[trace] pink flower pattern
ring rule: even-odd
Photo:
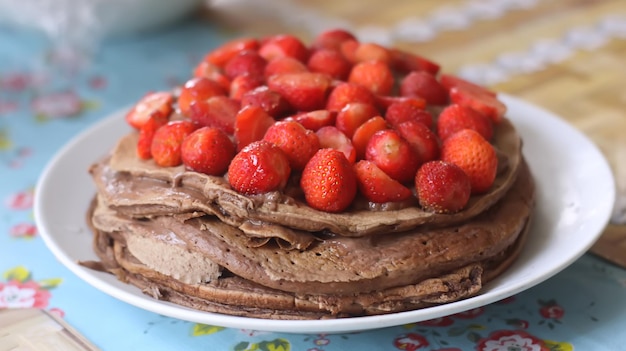
[[[548,351],[548,350],[543,341],[532,335],[526,332],[522,331],[499,330],[490,334],[488,338],[480,340],[476,346],[476,351],[513,351],[511,350],[520,351]]]
[[[48,301],[51,296],[50,292],[41,288],[37,282],[31,281],[21,282],[13,280],[6,283],[0,282],[0,309],[7,308],[44,308],[48,306]]]

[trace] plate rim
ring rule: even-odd
[[[45,214],[46,190],[59,162],[72,150],[103,128],[116,128],[127,108],[112,113],[78,133],[53,155],[42,171],[36,185],[34,205],[34,216],[39,233],[47,247],[61,263],[82,280],[99,290],[121,301],[146,310],[171,317],[198,323],[211,324],[233,328],[290,333],[336,333],[362,331],[394,326],[431,319],[486,305],[516,294],[550,278],[567,267],[584,254],[595,242],[610,219],[612,205],[605,211],[597,215],[601,217],[595,223],[595,227],[588,229],[589,239],[574,252],[545,271],[498,293],[483,293],[470,298],[442,305],[415,310],[382,315],[318,320],[276,320],[228,315],[195,310],[168,302],[154,299],[142,293],[138,288],[119,282],[110,282],[112,275],[101,272],[96,272],[78,264],[77,258],[69,257],[67,253],[57,241]],[[499,94],[499,98],[510,108],[521,108],[547,116],[555,123],[586,143],[585,147],[602,163],[602,171],[607,177],[610,204],[615,202],[615,188],[613,176],[607,160],[597,147],[587,136],[554,113],[507,94]],[[137,292],[126,291],[129,287]],[[425,314],[427,318],[417,317]]]

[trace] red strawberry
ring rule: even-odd
[[[506,112],[506,106],[495,97],[481,90],[464,87],[453,87],[450,91],[450,98],[452,102],[469,107],[479,112],[485,116],[490,118],[494,123],[499,123]]]
[[[234,125],[237,113],[240,107],[240,103],[225,96],[215,96],[205,100],[197,101],[191,104],[190,109],[189,116],[191,120],[197,123],[201,126],[210,126],[219,128],[228,134],[232,134],[234,131]]]
[[[162,126],[168,123],[169,119],[168,116],[164,115],[158,111],[155,111],[142,126],[140,130],[136,150],[137,156],[143,159],[150,159],[152,156],[151,151],[151,147],[154,136],[157,130]]]
[[[445,105],[448,101],[448,92],[437,80],[432,74],[424,71],[413,71],[403,78],[400,85],[400,95],[410,97],[420,97],[426,100],[428,104],[437,105]]]
[[[223,96],[227,93],[220,84],[207,78],[200,77],[191,79],[185,83],[181,90],[178,100],[178,106],[182,114],[188,116],[190,111],[190,105],[194,102],[200,100],[206,100],[214,96]]]
[[[296,73],[309,72],[305,64],[292,57],[278,57],[270,61],[269,61],[265,68],[264,72],[264,76],[267,80],[271,76],[277,74]]]
[[[344,82],[337,85],[331,92],[327,100],[326,109],[333,111],[339,111],[349,103],[358,102],[370,104],[376,104],[376,100],[373,93],[366,88],[358,84]]]
[[[388,49],[381,45],[374,43],[359,43],[354,52],[354,56],[355,62],[379,61],[388,64],[391,62],[391,55]]]
[[[484,116],[478,112],[466,106],[456,104],[452,104],[442,110],[437,121],[437,132],[441,140],[444,140],[455,133],[463,129],[473,129],[483,136],[486,140],[490,140],[493,134],[493,127],[490,119]]]
[[[275,118],[280,118],[287,114],[291,109],[288,102],[278,93],[269,89],[269,87],[263,85],[258,87],[243,94],[241,98],[241,107],[250,106],[258,106],[262,108],[270,115]]]
[[[376,60],[378,61],[368,61],[357,63],[350,72],[348,82],[361,85],[365,87],[373,93],[379,95],[388,95],[391,93],[394,83],[394,77],[389,67],[385,62]]]
[[[309,160],[320,148],[320,142],[318,137],[313,131],[305,129],[301,124],[295,121],[282,121],[274,124],[268,129],[263,139],[272,143],[279,147],[286,155],[289,161],[292,170],[301,171]]]
[[[388,129],[387,123],[380,115],[375,117],[371,118],[359,126],[355,131],[352,137],[352,143],[356,151],[357,155],[357,159],[362,159],[365,157],[365,153],[367,145],[371,137],[377,132],[381,130]]]
[[[307,64],[307,68],[312,72],[325,73],[335,79],[342,80],[346,80],[352,67],[352,64],[344,58],[342,54],[335,50],[327,49],[321,49],[314,52],[309,58]]]
[[[398,49],[391,49],[390,51],[392,67],[402,73],[407,73],[413,71],[424,71],[436,76],[441,67],[436,63],[419,55]]]
[[[424,209],[438,213],[454,213],[463,209],[467,204],[469,200],[471,190],[470,181],[466,173],[459,167],[454,164],[438,160],[425,163],[421,166],[416,175],[415,181],[418,199],[421,205]]]
[[[260,194],[283,189],[287,182],[291,171],[287,157],[280,148],[269,142],[261,140],[250,144],[237,153],[230,163],[228,170],[228,180],[233,189],[242,194],[249,195]]]
[[[337,150],[329,148],[324,148],[317,151],[304,168],[300,182],[307,204],[313,208],[323,211],[330,212],[340,212],[346,209],[352,202],[356,195],[357,190],[356,175],[351,163],[346,159],[344,154]]]
[[[250,75],[259,77],[263,77],[267,61],[255,51],[251,50],[245,50],[238,53],[225,64],[224,68],[224,72],[228,78],[232,80],[236,77],[243,75]]]
[[[394,130],[387,129],[375,133],[371,138],[366,147],[365,158],[370,161],[372,161],[381,169],[392,178],[402,183],[406,183],[414,180],[415,174],[419,166],[420,161],[408,142],[404,139]]]
[[[246,146],[251,143],[262,139],[269,127],[273,125],[276,121],[271,116],[260,107],[256,106],[245,106],[236,115],[234,127],[234,135],[237,151],[241,150]]]
[[[307,61],[309,54],[308,48],[303,44],[301,40],[291,35],[286,35],[276,35],[271,37],[264,41],[259,49],[259,54],[267,60],[270,61],[277,57],[292,57],[303,63]]]
[[[329,49],[339,51],[340,49],[341,43],[348,40],[352,40],[356,41],[356,37],[351,33],[345,30],[341,29],[331,29],[333,30],[328,30],[319,34],[313,41],[311,48],[315,50],[325,49]]]
[[[230,81],[223,72],[221,68],[211,63],[203,61],[198,64],[194,70],[193,75],[195,78],[199,78],[204,77],[216,82],[221,86],[224,91],[228,91],[230,87]]]
[[[268,85],[270,89],[277,92],[287,100],[287,102],[297,110],[302,111],[309,111],[323,108],[326,100],[326,96],[331,84],[331,78],[326,74],[306,72],[304,73],[283,74],[270,76],[268,80]]]
[[[225,43],[210,52],[206,55],[204,60],[215,65],[219,67],[224,67],[226,63],[240,52],[246,50],[254,50],[258,49],[260,45],[258,40],[253,38],[238,38]]]
[[[352,144],[351,140],[347,136],[334,126],[325,126],[316,131],[317,136],[318,136],[321,148],[332,148],[337,150],[343,153],[347,160],[351,163],[356,162],[356,150]]]
[[[356,52],[360,44],[357,40],[345,40],[340,44],[339,49],[340,53],[350,62],[354,64],[355,63],[357,63]]]
[[[496,97],[496,93],[484,87],[461,78],[453,75],[447,74],[441,74],[440,79],[440,83],[443,87],[449,91],[455,87],[464,89],[481,91],[483,93]]]
[[[401,123],[396,128],[402,137],[407,141],[414,151],[421,163],[437,159],[440,153],[440,141],[433,131],[424,124],[414,120]]]
[[[348,138],[352,138],[355,131],[358,127],[371,118],[380,114],[374,105],[370,104],[356,102],[347,104],[344,108],[339,111],[336,118],[336,127],[345,134]]]
[[[182,165],[181,150],[181,146],[184,139],[195,130],[199,127],[196,124],[188,120],[179,120],[177,121],[171,121],[161,127],[155,132],[151,146],[151,154],[156,164],[163,167],[172,167]]]
[[[417,97],[388,96],[378,95],[377,94],[376,99],[377,106],[383,110],[387,110],[392,104],[401,102],[404,103],[409,102],[416,107],[423,109],[425,109],[427,104],[423,98]]]
[[[335,111],[323,110],[313,110],[315,111],[303,112],[299,113],[289,118],[294,120],[300,123],[307,129],[311,130],[316,131],[323,127],[328,126],[334,125],[335,123],[337,113]]]
[[[181,157],[186,169],[210,175],[219,176],[223,175],[226,171],[232,158],[235,156],[235,149],[234,145],[228,136],[222,131],[213,127],[202,127],[189,134],[183,141],[181,147]]]
[[[390,177],[384,172],[373,162],[365,160],[361,160],[355,164],[354,168],[357,180],[358,189],[370,202],[381,203],[404,201],[410,199],[413,195],[410,189]]]
[[[479,194],[488,191],[495,179],[498,165],[498,160],[493,146],[474,130],[469,129],[465,129],[456,133],[449,137],[443,142],[441,150],[441,160],[453,163],[462,168],[469,177],[473,194]]]
[[[169,117],[169,116],[173,110],[172,106],[173,100],[173,95],[168,92],[155,92],[147,94],[139,100],[129,112],[125,115],[126,122],[135,129],[140,129],[148,120],[153,113],[157,112],[165,116]]]
[[[241,100],[244,94],[262,85],[263,83],[263,79],[261,76],[251,75],[241,75],[236,77],[235,77],[231,83],[229,94],[229,98],[236,100]]]
[[[433,118],[431,114],[423,108],[422,100],[410,98],[408,99],[392,103],[388,108],[385,114],[385,118],[390,125],[397,126],[404,122],[413,120],[422,123],[430,128],[433,124]]]

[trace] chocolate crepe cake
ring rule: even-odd
[[[466,104],[493,119],[493,136],[488,137],[497,158],[495,176],[488,190],[472,194],[460,211],[435,210],[425,205],[419,195],[419,184],[412,182],[402,184],[413,191],[410,199],[396,202],[376,203],[359,191],[341,211],[327,211],[310,206],[298,180],[306,170],[291,170],[288,182],[271,191],[250,194],[235,190],[226,172],[211,175],[196,171],[181,161],[178,165],[166,166],[138,151],[147,130],[142,126],[117,141],[110,154],[97,161],[90,169],[97,191],[87,217],[94,234],[94,249],[101,261],[82,263],[114,274],[121,280],[137,286],[152,297],[205,311],[252,317],[280,319],[311,319],[349,317],[406,311],[459,300],[478,294],[485,283],[505,270],[519,254],[527,234],[534,204],[534,182],[521,152],[522,142],[510,120],[483,107],[493,97],[467,100],[467,96],[491,92],[455,77],[455,86],[445,88],[446,102],[437,104],[425,99],[424,110],[435,116],[431,129],[435,129],[441,109],[450,104]],[[174,94],[167,120],[191,120],[198,124],[223,130],[234,143],[238,142],[237,132],[218,123],[199,122],[193,111],[185,114],[181,94]],[[292,105],[290,112],[272,115],[275,120],[293,119],[304,111]],[[228,71],[226,64],[217,61],[215,51],[204,60],[216,66],[216,71]],[[409,56],[422,64],[407,71],[429,70],[423,58],[403,53],[403,64]],[[377,99],[376,110],[384,117],[389,105]],[[269,39],[257,42],[256,52],[262,52]],[[230,46],[226,44],[217,50],[220,54]],[[465,99],[454,98],[461,91]]]

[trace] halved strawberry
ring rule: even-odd
[[[421,166],[416,175],[415,181],[418,199],[421,205],[424,209],[438,213],[454,213],[463,209],[467,204],[469,200],[471,192],[471,185],[468,177],[462,169],[454,164],[438,160],[425,163]]]
[[[490,119],[495,123],[499,123],[506,112],[506,106],[495,97],[481,90],[463,87],[455,87],[450,90],[450,98],[452,102],[469,107],[479,112]]]
[[[351,33],[345,30],[341,29],[333,29],[322,32],[314,39],[311,48],[315,50],[325,49],[329,49],[339,51],[340,49],[341,43],[348,40],[352,40],[356,41],[356,37]]]
[[[347,160],[351,163],[356,163],[356,151],[350,139],[342,132],[334,126],[327,126],[323,127],[316,131],[317,136],[318,136],[321,148],[330,148],[335,149],[343,153]]]
[[[206,55],[204,60],[215,65],[219,67],[224,67],[228,61],[238,54],[240,51],[247,50],[254,50],[258,49],[260,45],[258,40],[254,38],[238,38],[227,42],[223,44],[211,51]]]
[[[196,78],[192,78],[185,83],[182,88],[178,98],[178,107],[181,113],[189,117],[190,105],[194,102],[200,100],[206,100],[214,96],[223,96],[227,93],[219,83],[204,77],[200,77]]]
[[[357,102],[371,104],[376,104],[376,100],[373,93],[365,87],[361,85],[347,82],[341,82],[331,91],[326,104],[326,109],[333,111],[339,111],[349,103]]]
[[[279,94],[268,87],[264,85],[255,88],[243,94],[241,98],[241,107],[250,106],[257,106],[263,108],[268,114],[277,119],[282,117],[289,113],[292,109],[288,102]]]
[[[329,212],[340,212],[346,209],[352,203],[357,191],[356,176],[352,164],[347,160],[342,152],[331,148],[323,148],[318,150],[305,167],[301,175],[300,185],[304,193],[305,199],[308,205],[319,210]]]
[[[332,80],[328,75],[319,73],[305,72],[303,73],[282,74],[270,76],[267,82],[270,89],[277,92],[287,100],[291,106],[300,111],[307,111],[320,109],[324,107],[328,90],[329,90]]]
[[[281,34],[279,35],[271,36],[264,41],[258,51],[260,55],[269,61],[277,57],[292,57],[303,63],[307,61],[309,54],[308,48],[304,45],[300,39],[292,35]]]
[[[243,75],[248,75],[260,77],[263,77],[267,62],[264,58],[260,56],[258,52],[253,50],[244,50],[239,52],[224,65],[224,72],[228,78],[232,80],[236,77]]]
[[[153,137],[151,148],[151,154],[156,164],[162,167],[172,167],[182,165],[181,147],[183,140],[190,134],[198,128],[198,125],[188,120],[178,120],[176,121],[171,121],[157,129]]]
[[[474,83],[454,75],[448,74],[441,74],[439,79],[442,86],[449,91],[453,88],[462,88],[472,90],[477,90],[489,95],[496,97],[497,95],[496,93],[483,86]]]
[[[189,134],[183,141],[181,147],[181,157],[183,163],[187,169],[210,175],[219,176],[223,175],[226,171],[231,161],[235,154],[235,148],[233,143],[227,135],[222,131],[213,127],[202,127]]]
[[[241,75],[236,77],[232,80],[229,92],[229,97],[235,100],[241,100],[243,96],[248,92],[262,85],[263,84],[263,80],[262,76],[252,75]]]
[[[320,149],[320,142],[318,137],[315,132],[304,128],[301,124],[295,121],[280,121],[269,127],[263,139],[271,142],[280,148],[286,155],[289,161],[292,170],[301,171],[314,154]]]
[[[237,151],[241,150],[246,146],[251,143],[262,139],[269,127],[273,125],[276,121],[271,116],[260,107],[256,106],[246,106],[240,109],[236,116],[234,126],[234,135]]]
[[[356,129],[366,121],[375,116],[381,115],[374,105],[370,104],[356,102],[347,104],[345,107],[338,112],[335,125],[341,131],[349,138],[351,139]]]
[[[237,113],[240,108],[240,103],[226,96],[215,96],[205,100],[200,100],[195,102],[190,105],[190,109],[189,116],[191,120],[197,123],[201,126],[210,126],[219,128],[228,134],[233,134],[234,130],[234,125]]]
[[[440,114],[437,121],[437,133],[442,141],[455,133],[463,129],[473,129],[483,136],[486,140],[490,140],[493,134],[493,128],[491,120],[475,110],[466,106],[456,104],[452,104],[443,109]]]
[[[311,130],[316,131],[323,127],[327,126],[331,126],[335,124],[337,112],[323,109],[321,110],[317,110],[306,112],[302,112],[288,118],[292,119],[300,123],[306,128]]]
[[[410,189],[389,176],[383,171],[373,162],[365,160],[361,160],[354,165],[355,172],[357,180],[357,184],[360,191],[369,201],[377,203],[382,203],[404,201],[410,199],[413,195]]]
[[[398,49],[390,49],[391,59],[391,66],[402,73],[407,73],[413,71],[425,71],[435,76],[440,70],[440,65],[432,61],[417,54]]]
[[[261,140],[252,143],[243,148],[232,160],[228,169],[228,180],[232,188],[237,192],[248,195],[260,194],[283,189],[286,185],[291,172],[288,159],[282,150],[275,145],[267,141]]]
[[[402,183],[413,182],[417,169],[421,162],[407,141],[401,137],[399,133],[391,129],[387,129],[378,132],[373,135],[367,145],[365,155],[365,159],[373,162],[381,169],[392,178]]]
[[[386,121],[380,116],[376,116],[366,121],[356,129],[352,137],[352,143],[356,151],[357,155],[357,159],[362,159],[365,157],[365,153],[367,145],[372,136],[377,132],[389,128]]]
[[[423,109],[425,109],[427,104],[423,98],[419,97],[390,96],[376,95],[376,103],[379,108],[384,111],[388,109],[392,104],[402,102],[409,102],[416,107]]]
[[[385,118],[390,125],[397,126],[404,122],[412,120],[425,124],[429,129],[433,124],[433,118],[431,114],[422,107],[422,100],[419,100],[412,98],[392,103],[387,110],[385,114]]]
[[[139,130],[148,120],[153,113],[157,112],[165,116],[169,117],[173,110],[172,104],[174,100],[173,95],[168,92],[153,92],[147,94],[139,100],[127,114],[126,113],[125,119],[128,124],[134,128]]]
[[[412,148],[420,161],[422,163],[437,159],[440,154],[440,140],[434,132],[424,124],[412,119],[411,121],[407,121],[397,125],[396,129],[400,134],[409,144]]]
[[[264,73],[264,77],[267,79],[273,75],[279,74],[308,72],[308,69],[304,63],[292,57],[284,56],[286,57],[278,57],[269,61],[265,68]]]
[[[221,68],[211,63],[206,61],[201,61],[195,68],[193,72],[193,76],[197,78],[202,77],[207,78],[217,83],[221,86],[224,91],[228,91],[230,87],[230,80],[223,72]]]
[[[354,56],[355,62],[379,61],[384,63],[388,65],[391,61],[392,56],[387,48],[381,45],[374,43],[359,43],[354,52]]]
[[[140,129],[139,134],[136,150],[137,156],[142,159],[148,159],[152,158],[151,147],[154,135],[159,128],[164,125],[168,123],[169,119],[168,116],[164,115],[158,111],[157,111],[149,116],[148,120],[144,123]]]
[[[311,54],[307,63],[307,68],[312,72],[325,73],[335,79],[342,80],[346,80],[350,72],[352,65],[342,54],[335,50],[327,49],[320,49]]]

